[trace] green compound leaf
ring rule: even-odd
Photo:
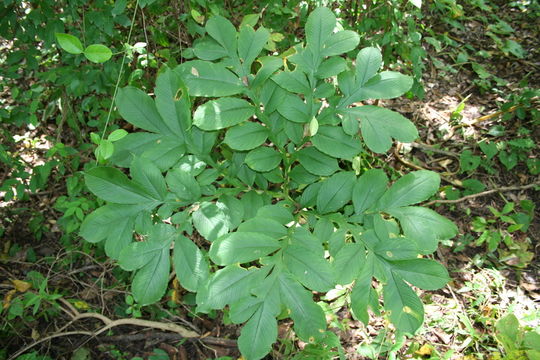
[[[181,285],[187,290],[192,292],[196,292],[202,284],[206,281],[209,276],[209,265],[204,255],[198,247],[190,240],[181,235],[175,240],[174,248],[173,261],[174,268],[178,279]]]
[[[87,59],[95,63],[102,63],[108,61],[112,56],[112,52],[107,46],[100,44],[91,44],[84,50],[84,54]]]
[[[369,149],[377,153],[384,153],[392,146],[392,138],[402,142],[412,142],[419,136],[416,128],[412,122],[398,113],[390,110],[370,105],[363,106],[347,109],[346,113],[355,116],[360,122],[362,136]]]
[[[407,333],[414,334],[418,328],[422,325],[424,317],[424,312],[422,303],[414,291],[397,275],[389,274],[387,283],[383,286],[384,302],[384,307],[389,313],[390,319],[397,329]]]
[[[79,54],[83,53],[84,49],[82,44],[78,38],[72,35],[63,33],[55,33],[56,38],[61,48],[67,52],[71,54]]]
[[[324,181],[319,191],[317,198],[317,209],[319,213],[324,214],[336,211],[340,209],[351,200],[353,189],[357,178],[353,172],[340,172],[331,176],[331,177]]]
[[[258,123],[252,122],[245,122],[228,129],[225,135],[224,142],[232,148],[232,149],[240,151],[251,150],[263,144],[266,140],[269,132],[267,128]]]
[[[382,169],[370,169],[363,174],[358,180],[353,190],[352,199],[355,211],[357,214],[361,214],[373,206],[385,192],[388,184],[388,178]]]
[[[223,65],[204,61],[196,60],[183,63],[178,66],[175,70],[180,76],[186,85],[191,96],[197,96],[214,97],[235,95],[243,92],[245,88],[240,79],[236,76]]]
[[[421,253],[426,254],[431,253],[436,250],[439,240],[444,240],[452,238],[457,235],[458,231],[457,227],[454,223],[430,209],[422,207],[412,207],[406,207],[396,208],[388,210],[388,213],[399,220],[405,236],[415,241]]]
[[[421,170],[412,172],[398,179],[381,197],[377,205],[377,209],[385,210],[415,204],[427,199],[438,191],[440,183],[440,178],[438,174],[434,172],[425,170]]]
[[[228,98],[226,97],[210,101],[198,107],[193,116],[193,123],[202,130],[211,131],[230,127],[245,121],[255,114],[255,109],[250,103],[244,100],[236,98]]]
[[[306,170],[315,175],[324,176],[328,176],[336,172],[339,168],[338,164],[336,159],[324,154],[319,151],[314,147],[308,147],[301,150],[296,153],[298,161]]]
[[[162,201],[158,198],[155,198],[150,194],[140,185],[128,179],[128,177],[119,170],[115,168],[107,167],[97,167],[90,170],[85,173],[85,182],[90,191],[104,200],[120,204],[152,204],[157,206]]]
[[[272,148],[268,147],[261,147],[251,151],[246,155],[245,162],[251,169],[261,172],[266,172],[271,170],[277,167],[280,163],[282,159],[281,154]]]
[[[390,262],[393,271],[400,275],[405,280],[413,285],[426,290],[436,290],[445,286],[450,279],[447,270],[439,263],[433,260],[418,258],[416,259],[394,261]]]
[[[209,251],[209,255],[213,262],[219,265],[228,265],[236,263],[243,263],[259,259],[280,248],[280,243],[272,237],[259,232],[243,232],[239,231],[222,236],[213,242]]]
[[[312,137],[312,142],[315,147],[322,152],[333,157],[350,160],[361,152],[362,148],[359,140],[351,137],[344,132],[341,127],[331,126],[320,126],[316,135]]]

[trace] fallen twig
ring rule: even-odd
[[[450,200],[445,199],[435,200],[429,202],[423,205],[428,206],[436,204],[450,204],[462,202],[471,199],[487,195],[498,192],[514,191],[519,190],[524,190],[532,188],[536,186],[540,186],[540,182],[530,184],[521,186],[517,186],[501,187],[488,190],[479,193],[468,195],[458,199]]]

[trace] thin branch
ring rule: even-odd
[[[519,190],[524,190],[532,188],[536,186],[540,186],[540,182],[530,184],[521,186],[517,186],[501,187],[488,190],[479,193],[468,195],[458,199],[452,200],[441,199],[439,200],[433,200],[423,205],[428,206],[436,204],[452,204],[461,202],[478,197],[487,195],[498,192],[514,191]]]
[[[151,338],[155,339],[179,341],[185,338],[177,334],[172,333],[156,332],[148,332],[146,333],[141,333],[135,334],[111,336],[99,337],[105,341],[118,342],[130,342],[144,340]],[[198,340],[203,342],[209,345],[214,345],[226,347],[236,347],[238,343],[234,340],[228,339],[224,339],[213,337],[204,337]]]

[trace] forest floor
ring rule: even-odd
[[[437,33],[446,33],[459,44],[468,44],[493,56],[475,60],[492,74],[481,79],[471,66],[474,60],[455,66],[456,47],[442,51],[429,44],[424,79],[426,94],[424,99],[402,99],[384,101],[384,105],[395,109],[414,121],[421,134],[415,144],[401,144],[384,160],[397,172],[405,173],[417,169],[430,169],[443,174],[441,200],[447,200],[459,192],[456,202],[432,203],[432,207],[455,222],[460,229],[458,237],[441,245],[434,257],[449,269],[452,280],[444,289],[422,293],[426,315],[424,327],[413,337],[405,339],[394,332],[384,318],[372,314],[370,323],[366,327],[331,299],[326,299],[335,312],[328,315],[331,328],[340,336],[346,359],[387,359],[391,350],[399,349],[396,356],[400,359],[503,359],[503,348],[497,340],[496,322],[510,312],[520,320],[522,331],[540,328],[540,212],[540,198],[538,173],[532,174],[524,160],[540,158],[538,145],[517,159],[517,165],[509,168],[497,157],[488,162],[479,147],[480,141],[503,142],[527,138],[539,145],[540,127],[528,112],[523,118],[517,117],[521,103],[503,108],[510,95],[521,93],[525,77],[529,88],[540,89],[540,25],[523,21],[521,14],[509,11],[500,16],[514,29],[513,38],[519,39],[526,54],[523,59],[506,56],[498,49],[485,24],[474,20],[463,23],[463,30],[440,23],[431,24]],[[224,356],[239,357],[235,342],[239,329],[233,325],[223,325],[223,314],[201,317],[190,312],[191,295],[180,293],[186,305],[175,305],[174,315],[168,306],[154,306],[143,311],[139,320],[169,319],[207,336],[203,340],[189,341],[149,323],[127,324],[95,337],[86,336],[112,319],[118,319],[141,311],[126,300],[129,290],[125,284],[126,274],[118,270],[112,262],[93,258],[83,248],[67,250],[55,222],[59,215],[52,204],[67,191],[61,181],[25,203],[12,203],[0,207],[0,214],[6,222],[0,269],[0,297],[13,296],[13,283],[19,292],[26,290],[10,280],[25,279],[32,270],[47,278],[46,288],[36,290],[43,302],[57,304],[26,323],[24,329],[2,343],[6,349],[38,350],[43,354],[53,349],[60,359],[130,359],[134,356],[151,359],[207,359]],[[512,202],[518,210],[521,200],[530,200],[535,206],[533,219],[526,231],[508,231],[510,223],[489,208],[500,211]],[[288,359],[308,344],[295,342],[291,334],[291,322],[280,322],[279,332],[281,339],[267,359]],[[37,241],[28,223],[30,212],[42,213],[47,229]],[[478,182],[485,185],[480,194],[461,199]],[[92,317],[79,316],[90,309],[103,315]],[[71,332],[71,336],[47,338],[60,331]],[[479,158],[462,158],[466,149]],[[474,168],[468,171],[463,171],[463,162]],[[63,295],[60,299],[53,296],[59,289]],[[532,99],[532,107],[539,105],[537,97]],[[11,325],[3,321],[4,330]],[[36,157],[28,162],[40,162]],[[507,215],[518,213],[512,209]]]

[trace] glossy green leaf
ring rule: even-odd
[[[244,86],[239,78],[236,76],[223,65],[204,61],[196,60],[183,63],[175,69],[186,85],[191,96],[202,96],[211,97],[228,96],[238,94],[244,91]]]
[[[185,88],[178,74],[167,67],[156,79],[155,96],[155,101],[157,109],[168,129],[175,135],[183,139],[191,124],[191,112],[188,97],[185,93]]]
[[[326,319],[322,308],[313,301],[312,294],[301,285],[289,274],[285,272],[280,274],[279,283],[282,303],[290,310],[290,315],[294,322],[294,329],[299,338],[305,341],[310,341],[310,339],[320,339],[323,333],[326,329]]]
[[[308,288],[315,291],[324,292],[329,290],[334,287],[334,274],[331,266],[323,257],[316,253],[311,251],[307,251],[304,246],[296,245],[291,245],[285,249],[283,258],[284,262],[288,269],[294,276],[299,281]]]
[[[257,214],[257,216],[248,220],[243,223],[238,227],[238,231],[243,232],[259,232],[264,228],[264,234],[269,236],[275,239],[281,238],[287,235],[287,229],[281,224],[277,221],[269,217],[263,217]],[[259,211],[256,213],[259,214]]]
[[[391,264],[393,271],[397,273],[405,280],[413,285],[426,290],[436,290],[445,286],[450,279],[447,270],[439,263],[430,259],[417,258],[408,260],[392,261]]]
[[[336,25],[336,17],[331,10],[325,7],[319,7],[312,12],[309,16],[305,26],[305,30],[307,45],[313,47],[316,52],[323,51],[325,43],[331,35]]]
[[[209,276],[209,265],[202,251],[190,240],[184,236],[180,235],[175,241],[174,245],[173,264],[178,279],[183,288],[189,291],[196,292],[201,285],[206,281]]]
[[[255,114],[255,108],[248,102],[242,99],[225,97],[217,100],[213,100],[205,103],[197,108],[193,116],[193,123],[202,130],[211,131],[230,127],[245,121]]]
[[[413,83],[413,79],[409,76],[393,71],[384,71],[370,79],[362,86],[362,100],[367,99],[390,99],[398,97],[402,95],[410,89]]]
[[[346,243],[335,255],[333,265],[336,276],[337,283],[340,284],[347,285],[357,278],[362,268],[365,264],[365,249],[362,245],[355,243]]]
[[[260,303],[259,307],[241,330],[241,334],[238,340],[238,346],[241,352],[246,359],[250,359],[257,360],[261,359],[270,352],[272,345],[277,339],[278,329],[276,317],[279,312],[279,303],[272,301],[275,296],[271,296]]]
[[[276,82],[279,86],[290,92],[303,94],[307,94],[312,92],[311,88],[305,74],[297,69],[293,71],[283,71],[278,73],[272,77],[272,80]]]
[[[418,170],[410,173],[398,179],[381,197],[376,208],[385,210],[410,205],[418,203],[427,199],[438,191],[440,183],[440,178],[438,174],[434,172],[425,170]]]
[[[336,159],[324,154],[319,151],[314,147],[308,147],[301,150],[296,153],[297,158],[301,165],[308,171],[313,174],[323,176],[328,176],[336,172],[339,168],[338,164]]]
[[[365,85],[367,81],[376,75],[382,64],[382,56],[381,52],[377,48],[371,47],[366,47],[359,51],[356,58],[355,74],[356,78],[356,86],[361,87]]]
[[[209,251],[209,255],[213,262],[219,265],[228,265],[236,263],[243,263],[259,259],[278,249],[280,246],[279,242],[273,238],[260,232],[235,232],[222,236],[213,242]]]
[[[346,204],[351,201],[353,188],[356,182],[356,175],[352,172],[340,172],[333,175],[323,182],[323,184],[320,189],[317,198],[317,211],[322,214],[338,211],[340,209]]]
[[[350,295],[351,309],[355,317],[366,325],[369,323],[368,307],[374,302],[378,302],[378,297],[376,291],[372,288],[373,268],[373,256],[368,256],[365,263],[360,272]],[[378,309],[378,305],[374,309]]]
[[[332,34],[325,42],[324,47],[321,53],[322,56],[329,56],[340,55],[347,52],[354,50],[358,46],[360,39],[359,35],[355,32],[350,30],[344,30]]]
[[[288,120],[295,123],[307,123],[311,120],[310,113],[308,106],[301,98],[297,96],[292,94],[288,94],[288,96],[278,105],[277,109],[280,114]]]
[[[357,214],[361,214],[373,206],[385,192],[387,188],[388,178],[382,169],[370,169],[358,178],[353,190],[352,199],[355,211]]]
[[[201,196],[201,190],[200,186],[193,175],[187,170],[179,168],[174,168],[169,171],[166,176],[166,182],[169,186],[171,191],[182,201],[190,201],[192,202],[198,200]]]
[[[97,167],[90,170],[85,173],[85,183],[92,193],[104,200],[120,204],[134,204],[153,203],[158,204],[161,199],[152,197],[142,186],[132,181],[118,169],[109,167]]]
[[[108,61],[112,56],[112,52],[107,46],[100,44],[91,44],[84,50],[84,54],[87,59],[95,63],[102,63]]]
[[[225,204],[219,202],[215,203],[209,202],[203,202],[196,211],[192,214],[193,224],[197,230],[203,237],[209,241],[213,241],[219,237],[228,233],[231,227],[231,221],[228,209]]]
[[[241,151],[253,149],[263,144],[268,136],[268,128],[265,127],[258,123],[252,122],[244,122],[228,129],[223,142],[231,147],[232,149]]]
[[[259,27],[256,32],[251,26],[242,26],[239,33],[238,50],[238,54],[242,62],[245,71],[249,73],[252,64],[262,51],[270,36],[270,32],[263,27]]]
[[[458,231],[457,227],[454,223],[430,209],[422,207],[401,207],[388,210],[388,213],[399,220],[405,236],[415,241],[421,253],[427,254],[436,250],[439,240],[444,240],[452,238],[457,235]]]
[[[392,146],[392,138],[404,142],[412,142],[419,136],[415,126],[411,121],[394,111],[370,105],[365,106],[357,107],[347,110],[347,113],[356,117],[360,122],[362,136],[369,149],[377,153],[384,153]]]
[[[194,43],[193,48],[194,53],[199,59],[213,61],[228,56],[228,51],[224,48],[216,41],[210,38],[206,37]]]
[[[235,54],[237,47],[237,35],[236,30],[230,21],[225,18],[221,16],[216,16],[211,17],[208,21],[205,27],[208,34],[222,46],[230,54]]]
[[[398,330],[412,334],[422,325],[424,317],[424,312],[422,303],[414,291],[398,277],[394,275],[390,275],[388,281],[383,287],[384,301],[384,307],[389,313],[390,319]]]
[[[121,116],[127,121],[137,127],[156,133],[168,134],[169,130],[164,124],[153,100],[145,93],[139,89],[129,86],[118,90],[118,94],[116,100],[116,105]]]
[[[331,126],[320,126],[316,135],[312,137],[312,142],[315,147],[322,152],[333,157],[350,160],[361,152],[362,148],[359,140],[351,137],[344,132],[341,127]]]
[[[347,64],[346,60],[341,57],[335,56],[337,57],[331,57],[322,62],[320,66],[319,66],[315,75],[319,78],[328,78],[334,76],[336,76],[347,69]]]
[[[79,54],[83,53],[84,49],[82,44],[78,38],[72,35],[63,33],[55,33],[56,38],[61,48],[67,52],[71,54]]]
[[[272,148],[268,147],[260,147],[253,150],[248,153],[245,159],[245,163],[252,169],[256,171],[263,172],[269,171],[277,167],[280,163],[282,159],[281,154]]]
[[[132,179],[148,192],[153,198],[162,201],[164,201],[167,194],[167,186],[164,178],[160,171],[154,163],[145,158],[135,158],[131,165],[131,172]]]

